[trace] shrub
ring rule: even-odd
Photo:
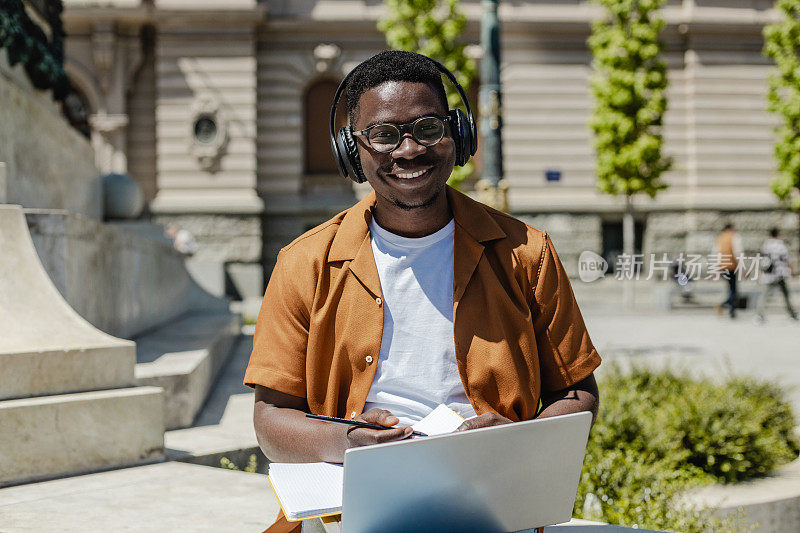
[[[248,463],[243,468],[239,468],[234,462],[230,460],[226,457],[221,457],[220,464],[221,468],[237,471],[243,470],[245,472],[252,473],[256,473],[258,466],[258,462],[256,454],[252,454],[249,456]]]
[[[635,368],[628,372],[612,366],[600,380],[602,398],[599,416],[590,437],[575,508],[575,516],[640,527],[690,532],[731,530],[736,520],[719,521],[701,509],[691,509],[678,505],[677,498],[690,487],[713,482],[736,482],[763,475],[798,456],[798,444],[792,437],[796,421],[780,387],[747,379],[735,378],[719,385],[706,380],[694,380],[671,371],[657,371]]]

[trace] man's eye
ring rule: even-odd
[[[396,137],[396,133],[390,130],[374,130],[372,133],[371,138],[375,140],[383,140],[392,139]]]

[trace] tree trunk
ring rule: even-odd
[[[634,285],[636,277],[636,265],[633,261],[635,232],[634,225],[634,219],[632,197],[631,195],[626,195],[625,200],[625,211],[623,217],[623,252],[629,261],[633,262],[634,273],[633,279],[629,280],[623,279],[623,303],[625,309],[633,309],[635,300]]]

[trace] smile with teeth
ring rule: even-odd
[[[397,178],[402,179],[412,179],[420,176],[427,172],[430,169],[425,169],[414,172],[406,173],[396,173],[394,174]]]

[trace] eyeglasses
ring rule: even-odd
[[[423,116],[411,122],[402,124],[382,123],[371,126],[365,129],[351,132],[355,135],[366,137],[369,144],[374,150],[380,153],[392,152],[400,145],[405,134],[409,132],[418,144],[428,147],[435,145],[443,139],[445,131],[445,123],[450,121],[450,117],[432,116]]]

